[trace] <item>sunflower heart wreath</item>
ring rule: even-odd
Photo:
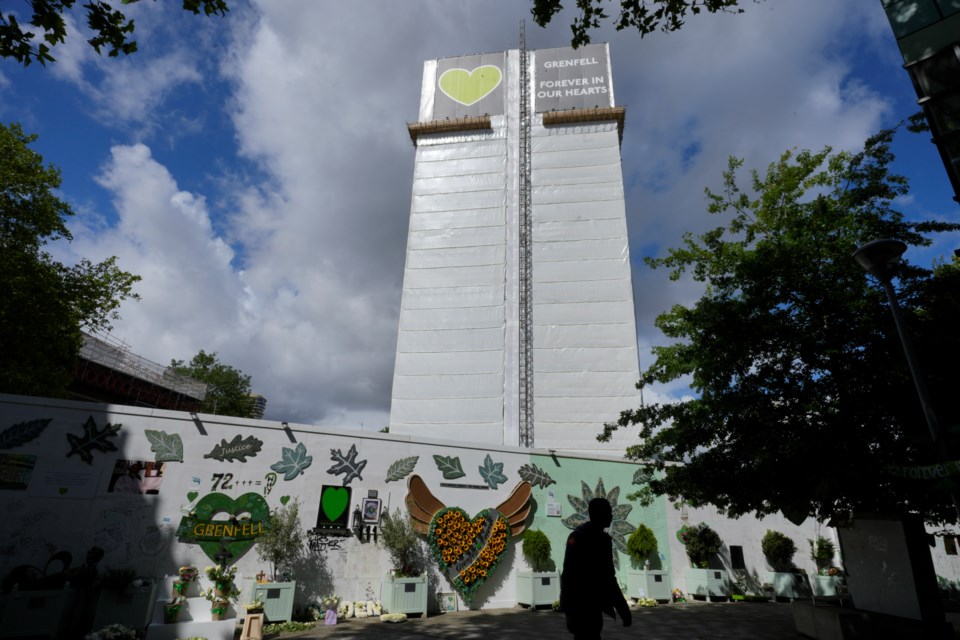
[[[437,563],[466,603],[469,605],[476,591],[494,572],[505,554],[510,537],[510,531],[504,515],[495,509],[484,509],[471,519],[465,511],[457,507],[448,507],[436,514],[431,523],[427,539]]]

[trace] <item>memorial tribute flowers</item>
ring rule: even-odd
[[[495,570],[504,554],[510,533],[503,515],[493,509],[482,510],[472,521],[463,510],[458,508],[445,508],[436,514],[430,524],[428,539],[433,555],[442,568],[452,576],[452,583],[466,603],[470,603],[475,592]]]

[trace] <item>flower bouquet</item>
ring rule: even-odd
[[[177,596],[169,602],[163,604],[163,616],[165,624],[172,624],[176,622],[182,607],[185,602],[185,598],[182,596]]]
[[[137,640],[137,633],[135,629],[121,624],[112,624],[104,627],[95,632],[90,633],[84,636],[84,640]]]
[[[258,614],[264,612],[264,603],[258,599],[251,602],[243,605],[244,609],[249,614]]]
[[[204,571],[208,579],[214,583],[215,595],[223,597],[236,597],[234,582],[237,572],[237,566],[225,567],[217,565],[206,567]]]

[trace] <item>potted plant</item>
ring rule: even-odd
[[[389,554],[392,567],[384,583],[382,596],[383,608],[390,613],[419,613],[426,618],[428,596],[427,579],[425,572],[425,557],[420,540],[412,526],[408,517],[400,513],[399,509],[395,509],[393,513],[385,512],[380,531],[382,541]]]
[[[660,601],[671,601],[671,587],[668,573],[661,568],[658,552],[658,545],[656,537],[652,530],[644,524],[640,524],[629,537],[627,541],[627,549],[633,569],[627,571],[627,584],[628,596],[632,598],[650,598]],[[656,564],[651,566],[651,557]]]
[[[727,598],[730,594],[730,580],[725,568],[710,568],[711,563],[719,563],[718,553],[722,545],[722,541],[717,533],[707,524],[701,523],[692,527],[683,527],[680,532],[680,537],[692,566],[686,570],[687,591],[690,596],[701,595],[708,601],[712,598]]]
[[[292,620],[296,581],[290,578],[294,573],[294,567],[304,556],[304,545],[305,537],[299,514],[299,502],[295,500],[271,512],[268,530],[258,537],[256,548],[259,559],[270,563],[273,582],[254,584],[253,598],[264,602],[265,618],[272,623]]]
[[[761,549],[768,563],[773,571],[769,573],[768,580],[773,584],[774,597],[793,599],[810,596],[811,590],[805,574],[796,568],[793,562],[793,557],[798,549],[791,538],[780,532],[768,529],[761,542]]]
[[[205,573],[207,577],[213,584],[213,588],[207,592],[213,595],[226,598],[237,592],[234,582],[237,572],[236,566],[227,567],[220,565],[213,565],[205,568]]]
[[[543,605],[550,605],[559,598],[559,575],[555,570],[555,564],[551,556],[551,542],[544,532],[536,529],[528,529],[523,533],[522,550],[523,556],[532,567],[532,571],[518,571],[517,583],[518,603],[527,605],[533,608]]]
[[[832,541],[819,535],[815,540],[808,540],[810,547],[810,557],[815,563],[818,569],[830,566],[833,560],[836,548]]]
[[[264,612],[264,603],[260,600],[256,599],[251,602],[243,605],[245,610],[247,614],[259,614]]]
[[[172,624],[177,622],[181,608],[185,602],[185,598],[182,596],[178,596],[169,602],[165,602],[163,606],[163,618],[164,624]]]

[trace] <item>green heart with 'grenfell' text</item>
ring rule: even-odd
[[[221,493],[212,493],[205,496],[198,501],[194,509],[196,519],[208,522],[213,520],[217,514],[225,513],[229,516],[239,516],[243,514],[249,514],[249,521],[254,524],[269,523],[270,513],[268,504],[260,494],[250,492],[242,495],[235,499]],[[231,554],[226,564],[233,564],[241,557],[256,543],[256,539],[236,540],[224,537],[220,542],[210,541],[198,541],[199,546],[211,560],[218,563],[217,555],[220,551],[222,543]]]
[[[498,67],[491,65],[481,65],[470,71],[460,68],[449,69],[440,76],[438,84],[442,92],[455,101],[466,106],[470,106],[478,102],[488,95],[498,87],[502,79],[502,72]]]
[[[346,488],[340,487],[331,487],[327,486],[324,490],[321,497],[321,507],[325,515],[330,522],[335,522],[343,513],[348,508],[349,498],[349,492]]]

